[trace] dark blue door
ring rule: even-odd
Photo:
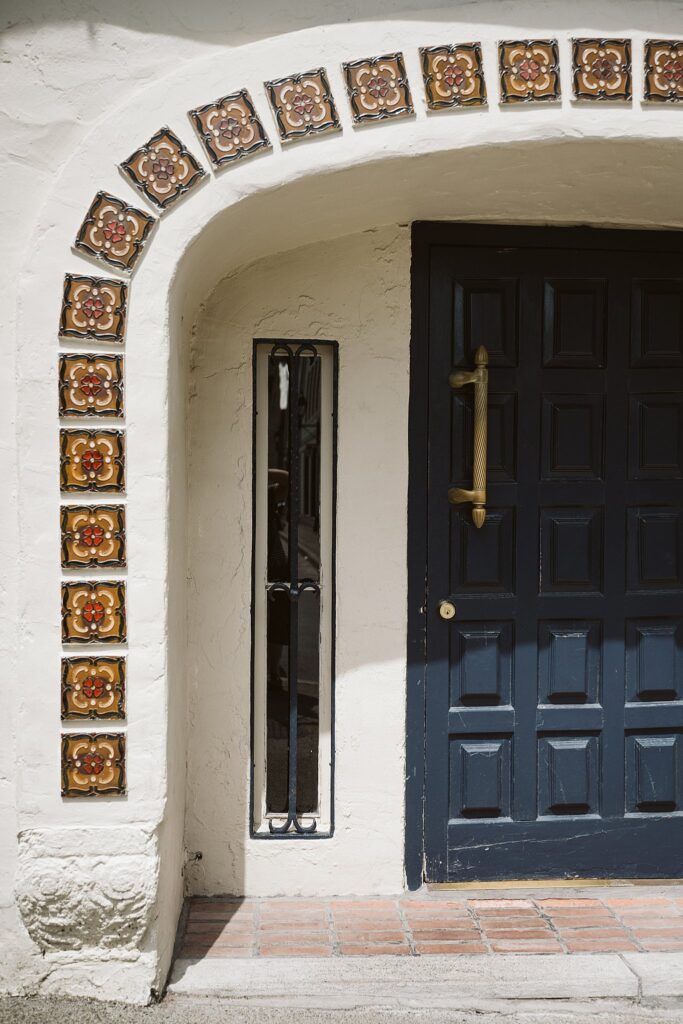
[[[416,290],[416,339],[426,361],[427,598],[424,602],[426,665],[424,824],[426,877],[431,881],[560,876],[665,877],[683,874],[683,259],[679,235],[568,229],[508,229],[419,225],[425,287]],[[471,370],[479,345],[489,350],[487,521],[476,529],[470,505],[448,503],[449,487],[472,488],[473,388],[448,386],[452,369]],[[442,619],[438,605],[446,598],[456,607],[453,619]]]

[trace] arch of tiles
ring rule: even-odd
[[[65,501],[61,506],[62,642],[70,653],[61,660],[62,792],[63,797],[122,795],[126,792],[125,750],[126,684],[126,539],[124,393],[124,346],[129,280],[66,274],[58,335],[65,347],[59,358],[60,480]],[[157,217],[101,190],[90,205],[75,241],[76,252],[131,276],[151,238]],[[214,171],[272,149],[264,120],[244,88],[189,112],[189,116]],[[205,180],[205,170],[172,130],[164,126],[119,167],[159,215]],[[265,87],[281,142],[286,143],[342,131],[325,69],[320,68],[266,83]],[[420,54],[425,104],[430,111],[487,106],[486,70],[478,42],[422,48]],[[414,111],[413,99],[401,52],[342,64],[354,125],[411,117]],[[560,100],[559,50],[556,39],[502,41],[497,48],[501,104],[553,103]],[[632,103],[632,48],[630,39],[572,39],[572,85],[575,102]],[[653,103],[683,103],[683,40],[645,40],[643,101]]]

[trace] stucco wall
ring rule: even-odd
[[[165,4],[31,0],[6,0],[0,69],[0,172],[3,178],[0,259],[2,366],[0,377],[0,472],[3,485],[0,591],[0,650],[3,696],[0,751],[0,989],[80,992],[143,1000],[163,976],[169,957],[181,886],[185,751],[185,584],[184,356],[198,303],[225,273],[257,257],[375,225],[429,218],[679,226],[683,223],[680,110],[633,105],[579,109],[570,102],[569,34],[630,35],[637,49],[645,36],[682,37],[683,4],[617,0],[469,2],[432,8],[431,0],[303,0],[226,5],[215,0],[169,0]],[[64,272],[93,271],[70,247],[93,193],[101,187],[141,204],[115,167],[165,122],[200,156],[185,111],[246,84],[267,116],[264,80],[322,64],[328,66],[344,130],[333,137],[283,150],[276,141],[271,154],[217,175],[164,219],[134,278],[127,345],[130,559],[129,585],[131,696],[128,730],[130,791],[126,801],[83,801],[66,806],[59,796],[59,504],[56,391],[57,319]],[[492,100],[487,111],[428,116],[421,101],[417,46],[481,38]],[[392,50],[404,49],[416,103],[416,118],[359,131],[352,126],[343,91],[340,61]],[[563,103],[538,109],[501,110],[495,98],[495,43],[498,38],[558,35],[563,67]],[[128,893],[144,915],[147,930],[116,957],[106,947],[113,925],[95,911],[90,953],[78,945],[89,903],[71,899],[84,879],[100,878],[102,900],[115,896],[126,858],[133,864]],[[72,948],[55,952],[50,935],[65,907],[76,914]],[[378,640],[383,672],[394,655],[394,636]],[[32,900],[30,880],[46,887],[47,900]],[[22,887],[22,907],[32,941],[15,905],[15,886]],[[243,801],[236,842],[244,835],[247,809]],[[634,94],[641,96],[642,68],[634,68]],[[344,682],[355,679],[351,650]],[[101,857],[112,870],[97,873]],[[347,775],[351,805],[357,796]],[[352,738],[345,756],[356,756]]]
[[[189,409],[188,771],[186,847],[203,855],[190,866],[188,882],[191,893],[298,894],[399,892],[403,885],[403,820],[405,705],[407,430],[410,293],[410,236],[408,228],[386,227],[261,260],[222,281],[203,309],[192,344]],[[336,832],[332,839],[306,843],[249,839],[251,522],[252,444],[252,342],[254,337],[336,339],[339,343],[339,399],[337,533]]]

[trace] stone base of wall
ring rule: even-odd
[[[0,986],[18,994],[81,996],[146,1004],[159,986],[159,962],[152,925],[159,864],[155,831],[122,826],[115,828],[30,829],[20,833],[18,866],[15,890],[21,921],[32,942],[23,942],[8,970],[8,984]]]

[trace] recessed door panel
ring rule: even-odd
[[[598,813],[598,740],[595,736],[549,737],[539,739],[539,815],[582,815]]]
[[[491,366],[514,367],[518,363],[518,282],[514,277],[509,279],[464,279],[454,284],[456,329],[454,334],[453,361],[455,365],[464,365],[480,345],[485,345],[489,353],[489,362]]]
[[[627,541],[628,569],[628,590],[637,592],[682,590],[683,586],[683,510],[679,507],[640,507],[628,509],[628,537]]]
[[[570,278],[546,281],[544,293],[544,326],[543,353],[544,365],[551,367],[601,367],[604,363],[606,321],[605,317],[607,284],[606,280],[574,280]]]
[[[602,510],[593,508],[547,508],[541,510],[539,584],[541,593],[599,593],[602,589],[602,547],[603,541]]]
[[[683,395],[665,394],[637,394],[630,397],[629,422],[629,474],[631,479],[681,479],[683,475]]]
[[[562,620],[539,622],[538,656],[539,704],[569,704],[598,703],[600,698],[600,683],[602,652],[602,625],[600,621]]]
[[[632,341],[631,366],[638,368],[652,367],[667,368],[683,368],[683,280],[669,280],[653,279],[634,281],[632,287],[632,306],[631,337]]]
[[[602,395],[548,395],[543,398],[541,429],[541,477],[545,480],[580,479],[603,479],[603,421],[604,399]]]
[[[457,623],[451,633],[451,704],[472,707],[510,704],[512,692],[514,627],[512,622]]]

